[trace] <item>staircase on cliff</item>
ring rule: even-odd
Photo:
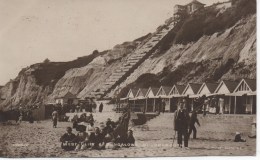
[[[100,87],[91,92],[91,96],[92,95],[96,97],[103,97],[112,90],[114,89],[121,83],[129,76],[133,73],[135,69],[137,69],[139,65],[143,62],[150,56],[157,46],[160,41],[174,28],[174,24],[173,22],[168,25],[168,26],[154,34],[153,35],[147,42],[142,45],[141,45],[132,53],[131,54],[121,66],[116,69],[104,83],[100,85]]]

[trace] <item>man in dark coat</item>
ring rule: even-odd
[[[180,102],[179,107],[179,109],[175,111],[174,116],[174,130],[177,131],[178,135],[178,143],[180,148],[182,148],[182,138],[184,135],[184,146],[187,150],[188,148],[188,132],[189,118],[190,118],[188,113],[185,107],[183,106],[186,105],[182,102]]]
[[[193,130],[193,139],[196,139],[196,135],[197,131],[195,125],[196,122],[200,127],[200,124],[198,120],[196,111],[193,111],[190,119],[189,128],[189,138]]]
[[[102,113],[103,109],[103,104],[102,101],[99,107],[99,112]]]

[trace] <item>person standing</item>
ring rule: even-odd
[[[177,131],[178,139],[178,143],[180,148],[182,148],[182,138],[184,135],[184,145],[185,149],[189,149],[188,146],[188,129],[189,119],[189,115],[186,109],[185,107],[184,109],[184,102],[180,102],[179,107],[179,109],[175,111],[174,116],[174,130]]]
[[[195,122],[196,123],[200,126],[199,120],[198,120],[196,111],[193,111],[190,119],[189,128],[189,138],[191,134],[193,131],[193,139],[196,139],[197,131],[195,126]]]
[[[53,128],[57,128],[58,114],[58,113],[55,109],[52,114]]]
[[[221,98],[219,98],[219,114],[223,114],[224,112],[224,100],[221,96]]]
[[[166,103],[164,99],[162,102],[162,113],[166,112],[165,111]]]
[[[93,107],[93,109],[92,109],[94,113],[96,112],[97,104],[95,102],[94,100],[92,105]]]
[[[130,116],[130,110],[128,107],[125,111],[125,112],[122,117],[123,124],[124,128],[124,132],[127,133],[129,124]]]
[[[99,107],[99,112],[102,113],[103,109],[103,104],[102,101]]]
[[[207,98],[205,98],[203,105],[203,117],[205,117],[207,113],[209,102]]]

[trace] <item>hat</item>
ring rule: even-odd
[[[236,132],[236,135],[240,135],[240,132]]]

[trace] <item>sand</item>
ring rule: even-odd
[[[210,132],[210,127],[206,129],[209,131],[203,131],[207,130],[202,126],[198,128],[198,139],[190,139],[189,144],[190,149],[188,150],[177,148],[175,140],[174,147],[172,147],[173,135],[173,130],[171,125],[159,125],[157,121],[163,120],[168,116],[161,116],[148,122],[149,130],[144,130],[139,127],[133,127],[135,139],[136,139],[136,146],[128,148],[121,148],[117,150],[110,150],[112,149],[102,150],[68,151],[63,151],[60,146],[59,138],[65,131],[67,126],[72,126],[71,122],[58,122],[58,128],[52,128],[52,124],[51,120],[47,120],[31,124],[24,122],[18,125],[13,124],[0,124],[0,128],[1,132],[0,137],[0,157],[144,157],[155,156],[159,157],[170,156],[254,156],[256,153],[256,139],[249,139],[248,137],[246,142],[233,142],[232,138],[228,136],[227,138],[212,138],[212,134],[218,134],[217,131]],[[104,115],[100,114],[95,115],[104,121],[108,116],[115,120],[118,116],[113,115],[116,113],[104,113]],[[74,129],[72,133],[77,133]],[[165,124],[165,120],[161,123]]]

